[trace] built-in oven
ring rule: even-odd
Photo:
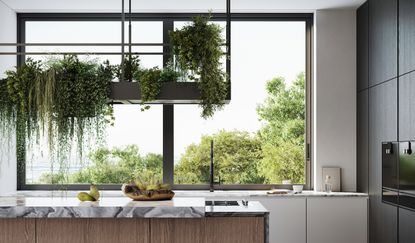
[[[399,188],[398,157],[398,142],[383,142],[381,146],[382,146],[382,201],[386,203],[397,205],[398,203]]]
[[[399,146],[400,147],[399,160],[399,204],[400,206],[415,210],[415,152],[412,147],[415,146],[415,141],[409,141],[405,142],[401,142]]]

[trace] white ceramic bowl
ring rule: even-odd
[[[293,185],[293,192],[296,193],[301,193],[303,190],[303,185]]]

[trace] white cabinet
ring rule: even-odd
[[[368,235],[368,220],[367,213],[368,203],[367,198],[355,197],[344,197],[340,198],[307,198],[307,243],[367,243]]]
[[[257,199],[270,211],[269,222],[269,243],[306,243],[306,198],[287,198],[280,197],[282,198],[265,198]],[[255,198],[250,200],[256,200]]]

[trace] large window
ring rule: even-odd
[[[141,112],[138,105],[119,104],[114,106],[115,125],[107,128],[104,144],[100,147],[92,146],[81,159],[75,154],[70,155],[70,162],[63,164],[55,164],[44,149],[48,139],[41,137],[38,143],[26,149],[26,158],[19,163],[18,185],[20,189],[49,189],[62,187],[81,189],[91,182],[107,186],[103,188],[113,189],[137,176],[162,178],[166,183],[172,183],[176,189],[208,189],[210,180],[209,174],[211,142],[213,142],[215,173],[216,188],[276,188],[285,181],[295,184],[310,184],[310,163],[308,149],[310,138],[310,85],[311,35],[311,15],[239,14],[232,20],[231,31],[232,62],[231,69],[231,101],[211,118],[206,120],[200,117],[201,109],[195,104],[155,104],[147,111]],[[117,14],[99,15],[66,15],[58,16],[19,14],[20,33],[20,39],[28,43],[121,43],[121,25]],[[188,22],[191,15],[135,14],[132,26],[132,43],[164,43],[169,30],[182,27]],[[119,52],[120,46],[29,46],[22,50],[36,52]],[[146,68],[157,66],[162,67],[168,59],[168,55],[141,55],[140,62]],[[119,64],[122,57],[115,55],[88,56],[82,54],[83,59],[97,58],[103,61],[108,59],[111,63]],[[133,46],[135,52],[162,52],[167,49],[160,46]],[[216,16],[213,20],[224,28],[226,24],[224,17]],[[47,56],[37,55],[24,57],[45,60]],[[64,22],[59,17],[66,17]]]
[[[292,183],[301,184],[305,183],[305,84],[306,26],[305,22],[262,22],[243,21],[232,23],[232,101],[221,111],[216,113],[212,119],[204,120],[200,117],[198,107],[185,105],[175,105],[175,131],[175,184],[209,184],[210,152],[211,140],[213,144],[216,181],[225,184],[281,184],[284,180],[288,180]]]

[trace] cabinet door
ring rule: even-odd
[[[264,207],[270,212],[269,219],[269,243],[306,243],[306,198],[271,198],[267,199],[261,198],[259,200]]]
[[[368,90],[364,90],[357,94],[357,188],[359,192],[368,192],[368,162],[368,149],[369,139],[368,122],[369,118],[368,109]]]
[[[399,73],[402,74],[411,71],[415,70],[415,8],[415,1],[411,0],[399,0]]]
[[[382,202],[380,197],[376,196],[370,198],[370,208],[369,212],[370,216],[369,223],[370,221],[370,243],[397,243],[397,218],[398,214],[397,207]]]
[[[15,243],[35,243],[35,219],[0,219],[0,242]]]
[[[206,224],[205,229],[205,243],[260,243],[265,242],[264,233],[264,227],[265,225],[263,217],[205,217]]]
[[[149,243],[149,221],[146,219],[90,219],[66,218],[64,219],[37,219],[36,226],[36,242],[39,243],[92,243],[112,243],[116,242],[131,243]]]
[[[371,196],[381,196],[382,190],[382,142],[397,141],[397,82],[395,78],[394,80],[390,81],[371,88],[369,92],[369,192]]]
[[[151,229],[150,239],[151,243],[205,243],[205,231],[204,233],[205,225],[205,219],[151,219],[150,227]]]
[[[359,91],[364,89],[368,87],[368,2],[365,2],[357,11],[357,90]]]
[[[415,140],[415,73],[410,73],[405,75],[404,75],[399,78],[399,137],[400,141]]]
[[[367,207],[368,205],[367,198],[307,198],[307,243],[367,243],[368,233]]]
[[[415,212],[400,208],[399,211],[399,242],[402,243],[411,243],[415,242],[415,232],[414,228],[415,222]]]
[[[370,242],[375,243],[391,243],[396,242],[397,228],[396,230],[397,211],[395,207],[382,203],[381,199],[382,189],[382,163],[381,159],[382,155],[382,142],[389,141],[397,141],[397,80],[395,79],[371,88],[369,92],[369,184],[370,206],[369,214],[370,228]]]
[[[369,3],[369,83],[371,86],[391,79],[397,77],[397,0],[370,0]]]

